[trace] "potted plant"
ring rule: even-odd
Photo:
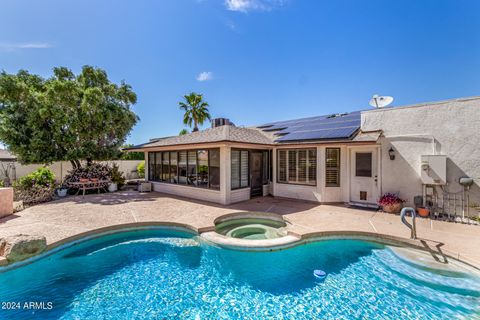
[[[60,197],[65,197],[67,194],[68,188],[63,184],[55,191],[57,191],[57,195]]]
[[[391,213],[399,213],[401,210],[405,201],[397,196],[396,194],[390,193],[386,193],[379,199],[378,203],[380,207],[381,206],[384,212]]]
[[[114,164],[112,167],[110,175],[110,179],[111,181],[108,187],[109,192],[114,192],[116,191],[124,185],[125,181],[123,174],[124,173],[120,171],[118,165]]]

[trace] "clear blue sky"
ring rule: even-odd
[[[132,143],[140,143],[152,137],[177,134],[182,128],[182,115],[177,105],[183,94],[194,91],[204,94],[214,117],[228,117],[239,125],[251,125],[279,120],[368,108],[368,101],[374,93],[395,96],[395,105],[400,105],[480,94],[480,1],[454,0],[364,0],[170,0],[154,1],[148,0],[122,1],[116,0],[46,1],[0,0],[0,68],[12,73],[22,68],[49,77],[53,66],[66,66],[78,72],[82,65],[88,64],[104,68],[113,81],[126,80],[139,96],[134,109],[141,119],[127,140]]]

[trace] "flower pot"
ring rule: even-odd
[[[57,195],[60,197],[65,197],[67,194],[68,189],[66,188],[61,188],[57,189]]]
[[[418,207],[417,210],[418,214],[422,217],[428,217],[430,214],[430,210],[428,208],[422,207]]]
[[[383,211],[389,213],[400,213],[401,209],[402,209],[403,205],[402,203],[393,203],[395,204],[382,205]]]
[[[118,190],[118,186],[117,183],[110,183],[108,187],[109,192],[114,192]]]

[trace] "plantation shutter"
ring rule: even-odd
[[[240,151],[236,150],[232,150],[231,153],[231,189],[235,189],[240,187]]]
[[[240,158],[241,164],[241,170],[240,183],[240,187],[248,187],[249,178],[248,165],[249,161],[248,156],[248,151],[241,151],[241,160]]]
[[[315,185],[316,183],[316,150],[312,149],[308,150],[308,183],[311,184]]]
[[[298,155],[298,177],[297,182],[301,183],[305,183],[307,180],[307,150],[299,150],[297,151]]]
[[[326,187],[340,187],[340,148],[326,148],[326,183]]]
[[[278,153],[278,181],[281,182],[287,182],[287,152],[284,150],[279,150]]]

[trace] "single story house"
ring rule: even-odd
[[[458,183],[460,177],[468,176],[474,179],[474,183],[468,190],[472,201],[480,201],[480,97],[467,98],[397,107],[389,107],[269,123],[253,127],[240,127],[232,125],[227,121],[215,121],[212,128],[180,136],[161,138],[133,147],[128,150],[145,152],[147,178],[156,191],[224,204],[229,204],[260,196],[270,195],[326,203],[351,203],[356,205],[375,206],[380,196],[386,192],[393,192],[405,199],[408,205],[413,205],[415,195],[437,200],[447,194],[463,193],[464,187]]]

